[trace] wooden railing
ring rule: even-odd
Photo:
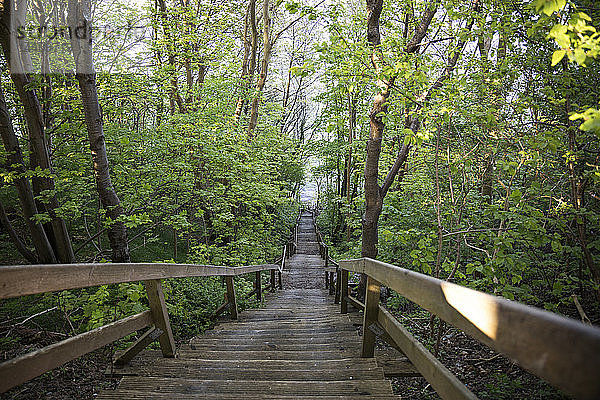
[[[311,211],[314,219],[313,222],[314,228],[316,233],[320,257],[324,260],[325,286],[329,291],[329,295],[335,295],[335,304],[338,304],[340,300],[340,283],[341,277],[338,263],[329,255],[329,246],[324,242],[323,237],[317,225],[314,211]]]
[[[467,288],[385,263],[367,258],[339,261],[341,301],[341,312],[346,313],[349,299],[348,293],[348,272],[367,274],[367,290],[365,298],[363,334],[361,356],[373,357],[376,336],[379,336],[404,353],[443,399],[473,399],[477,397],[407,331],[393,315],[379,304],[381,285],[385,286],[417,304],[486,345],[493,348],[571,396],[583,399],[600,399],[600,329],[556,314]]]
[[[282,258],[277,264],[252,265],[240,267],[182,264],[147,263],[64,264],[41,265],[6,266],[0,267],[0,299],[4,299],[56,291],[136,281],[144,281],[150,310],[125,318],[7,361],[0,364],[0,394],[8,390],[63,364],[144,328],[152,327],[114,361],[117,366],[126,363],[153,341],[158,339],[164,357],[175,357],[176,350],[164,297],[161,280],[173,278],[220,276],[225,278],[227,290],[227,302],[217,310],[229,308],[232,318],[237,320],[238,314],[236,296],[233,277],[245,274],[256,273],[255,290],[249,295],[256,295],[259,301],[262,295],[261,278],[261,271],[271,271],[271,281],[268,286],[273,290],[276,286],[275,275],[279,276],[279,288],[281,288],[281,273],[284,267],[289,244],[284,247]]]

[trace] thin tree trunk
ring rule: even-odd
[[[96,77],[92,61],[91,40],[80,40],[73,36],[71,43],[77,70],[76,76],[79,83],[89,140],[97,191],[109,224],[108,231],[109,240],[112,251],[112,262],[129,262],[130,258],[126,228],[123,222],[119,220],[123,213],[123,209],[111,181],[103,131],[103,122],[97,94]],[[90,8],[89,0],[69,0],[69,23],[72,27],[82,23],[89,27],[90,22],[87,18]]]
[[[38,213],[32,189],[25,175],[26,170],[20,146],[17,138],[15,134],[6,103],[2,87],[0,87],[0,134],[6,150],[9,169],[15,172],[14,182],[26,222],[29,229],[39,262],[44,263],[56,263],[56,258],[54,252],[43,227],[40,223],[36,223],[32,217]],[[20,252],[25,256],[24,252]]]
[[[376,258],[378,251],[378,223],[383,204],[383,200],[398,173],[406,162],[411,147],[405,144],[401,147],[393,166],[388,173],[381,188],[378,183],[379,167],[379,160],[384,129],[383,117],[387,112],[390,89],[394,84],[395,76],[391,76],[387,82],[381,79],[377,83],[380,92],[374,97],[372,107],[369,114],[370,128],[365,165],[365,201],[366,205],[362,223],[362,249],[361,253],[363,257]],[[367,0],[368,17],[367,22],[367,41],[372,48],[371,61],[375,69],[379,74],[383,69],[383,59],[380,47],[381,40],[379,28],[379,19],[382,9],[383,0]],[[425,36],[438,7],[438,2],[433,0],[425,10],[422,16],[420,23],[406,48],[407,53],[417,52],[421,42]],[[434,90],[438,89],[449,75],[458,58],[454,57],[448,62],[452,67],[447,67],[442,75],[422,97],[426,101]],[[407,121],[407,127],[416,132],[420,126],[420,122],[417,117]],[[359,286],[359,295],[363,294],[366,287],[366,278],[363,274]]]
[[[179,89],[177,73],[177,59],[174,47],[174,38],[167,12],[165,0],[156,0],[159,6],[161,19],[163,25],[163,29],[167,42],[167,49],[170,79],[170,95],[171,113],[175,113],[175,106],[176,104],[180,113],[186,113],[184,101],[179,92]]]
[[[4,207],[0,200],[0,225],[4,226],[15,246],[21,255],[28,261],[33,264],[38,263],[38,259],[35,254],[28,249],[17,234],[9,220]]]
[[[18,46],[15,42],[11,42],[10,25],[11,14],[13,7],[12,1],[6,0],[4,4],[4,8],[0,22],[0,41],[7,64],[13,69],[10,75],[24,108],[32,153],[30,155],[33,168],[39,167],[43,171],[53,172],[48,150],[44,127],[44,120],[41,106],[37,96],[32,87],[32,80],[26,72],[19,57],[12,57],[15,52],[11,51],[12,46]],[[38,204],[38,212],[46,211],[51,219],[47,235],[54,250],[57,259],[66,263],[74,262],[75,258],[70,238],[64,220],[56,215],[55,210],[60,207],[55,195],[51,194],[47,198],[47,204]],[[34,195],[39,195],[43,190],[53,194],[55,188],[54,181],[51,176],[34,176],[32,179]],[[30,59],[29,55],[26,50],[20,49],[22,59]]]
[[[346,221],[346,240],[349,241],[351,236],[350,220],[351,210],[351,203],[352,199],[351,194],[351,183],[352,161],[352,145],[354,137],[354,128],[356,121],[356,107],[349,90],[347,96],[348,101],[349,123],[348,145],[349,143],[348,157],[346,167],[346,182],[347,186],[346,191],[347,208]]]
[[[594,282],[598,287],[595,292],[597,300],[600,300],[600,271],[594,260],[591,252],[588,246],[587,235],[587,219],[585,215],[575,215],[574,221],[577,227],[577,237],[583,256],[583,262],[589,271]],[[571,200],[574,210],[579,214],[580,210],[584,207],[584,190],[587,183],[585,178],[578,176],[575,167],[575,158],[569,157],[567,163],[571,192]],[[565,105],[567,130],[568,147],[570,154],[574,154],[578,151],[575,134],[576,128],[572,126],[571,121],[567,118],[571,113],[571,104],[570,97],[567,93]],[[568,65],[565,59],[563,62],[563,71],[567,72]]]
[[[390,94],[389,85],[379,80],[378,85],[381,91],[374,97],[371,111],[369,115],[370,129],[366,149],[366,157],[364,177],[365,197],[366,206],[362,221],[362,242],[361,255],[364,257],[377,258],[378,222],[384,200],[378,183],[379,163],[384,126],[382,118],[387,112],[387,100]],[[368,10],[367,39],[372,49],[371,61],[377,72],[381,71],[380,47],[381,41],[379,29],[379,20],[382,9],[383,0],[367,0],[367,6]],[[363,279],[361,279],[361,286],[363,286]]]
[[[258,107],[263,90],[266,83],[269,60],[270,60],[272,45],[271,41],[270,26],[271,22],[269,14],[269,0],[263,0],[263,56],[261,62],[260,74],[256,89],[252,101],[249,125],[248,126],[248,136],[252,137],[257,124],[258,116]]]
[[[245,104],[247,100],[248,89],[251,79],[251,74],[253,74],[255,67],[257,40],[256,18],[255,5],[257,0],[250,0],[246,14],[243,37],[244,53],[242,64],[241,82],[240,89],[241,92],[237,102],[236,109],[234,115],[235,120],[238,121],[240,117]],[[251,38],[249,43],[248,39],[248,30],[251,25]]]

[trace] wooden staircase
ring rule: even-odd
[[[242,312],[236,322],[224,323],[194,339],[178,350],[178,357],[174,359],[164,358],[150,352],[143,353],[121,372],[130,375],[124,377],[116,390],[103,392],[98,399],[182,399],[203,398],[226,399],[254,398],[261,399],[393,399],[391,385],[374,358],[360,358],[360,339],[356,325],[352,324],[348,316],[339,313],[339,307],[332,303],[324,286],[323,262],[319,255],[312,215],[305,212],[300,218],[297,253],[287,262],[283,277],[284,290],[265,296],[265,306],[259,309]]]
[[[379,300],[382,285],[438,316],[451,325],[508,357],[574,398],[600,399],[600,357],[589,357],[600,353],[600,329],[556,314],[444,281],[391,264],[368,258],[335,261],[328,257],[328,247],[314,227],[312,214],[303,213],[290,241],[283,247],[282,256],[275,264],[236,266],[159,263],[125,263],[22,265],[0,267],[0,300],[57,291],[139,281],[145,284],[149,309],[65,339],[0,363],[0,393],[4,393],[31,379],[137,331],[150,328],[114,361],[127,366],[117,371],[124,377],[117,390],[101,392],[99,399],[180,399],[203,398],[228,399],[252,398],[286,399],[393,398],[390,383],[383,378],[422,375],[442,399],[476,399],[476,395],[424,347]],[[164,279],[202,277],[224,276],[227,289],[226,301],[214,314],[228,310],[236,322],[223,324],[176,350],[161,283]],[[265,307],[238,315],[234,278],[250,274],[260,277],[265,271],[270,273],[269,288],[286,289],[266,296]],[[349,294],[349,273],[359,273],[368,276],[364,303]],[[376,348],[383,341],[402,353],[382,354]],[[139,352],[157,338],[160,344],[160,351]],[[363,312],[364,317],[348,314],[350,304]],[[263,292],[258,283],[251,294],[260,299]]]

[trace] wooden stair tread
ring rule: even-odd
[[[342,344],[352,344],[357,346],[361,345],[360,336],[354,335],[337,335],[334,337],[327,335],[323,336],[303,337],[272,337],[272,338],[261,336],[244,337],[234,338],[235,337],[223,338],[214,337],[210,338],[194,338],[190,341],[190,345],[232,345],[240,344],[255,345],[259,346],[271,344],[280,345],[312,345],[329,344],[333,345]]]
[[[252,350],[259,351],[285,351],[304,352],[308,351],[312,352],[319,351],[345,351],[358,348],[361,343],[357,341],[351,342],[342,341],[335,343],[295,343],[291,344],[285,343],[279,343],[275,341],[269,341],[262,343],[243,342],[238,344],[232,343],[225,344],[219,343],[205,343],[199,340],[189,345],[189,350],[198,351],[218,350],[219,351],[248,351]]]
[[[145,390],[159,392],[164,392],[194,394],[226,393],[231,394],[238,393],[242,395],[251,395],[255,393],[278,395],[289,394],[299,396],[319,394],[324,395],[355,395],[359,394],[372,395],[391,395],[391,383],[383,379],[373,380],[309,381],[274,381],[268,380],[264,381],[258,380],[216,380],[182,379],[154,377],[134,376],[136,377],[124,377],[119,386],[125,390]]]
[[[166,393],[145,391],[123,390],[118,392],[112,391],[105,391],[96,398],[102,400],[115,400],[119,399],[142,400],[196,400],[200,397],[196,394],[178,393]],[[399,397],[391,395],[329,395],[323,396],[303,395],[301,399],[308,400],[339,400],[343,399],[348,400],[398,400]],[[250,396],[244,395],[244,400],[251,399],[288,400],[296,400],[299,398],[295,395],[279,395],[270,393],[262,395],[255,393]],[[240,395],[225,393],[219,394],[203,394],[202,399],[225,400],[240,400]]]
[[[297,370],[310,369],[328,369],[337,368],[343,370],[349,370],[357,368],[373,369],[378,367],[376,360],[372,358],[343,358],[328,360],[211,360],[198,358],[194,359],[182,358],[157,358],[157,354],[153,354],[149,355],[142,353],[140,357],[135,357],[130,366],[123,367],[132,369],[155,365],[156,364],[167,365],[195,366],[199,368],[213,368],[217,369],[222,368],[245,369],[264,369],[273,368],[280,369],[289,368]]]
[[[299,369],[267,367],[259,369],[243,368],[239,369],[231,368],[212,368],[200,367],[196,364],[184,363],[177,363],[172,365],[155,364],[151,366],[141,366],[135,370],[126,370],[116,371],[115,376],[128,376],[132,375],[167,378],[165,377],[207,380],[254,380],[295,381],[307,380],[312,381],[331,381],[350,380],[359,378],[365,380],[381,380],[384,375],[381,367],[370,368],[339,369],[335,367],[331,369]]]
[[[353,348],[353,349],[329,351],[324,350],[306,351],[251,351],[233,351],[227,350],[223,351],[213,350],[181,350],[179,353],[181,357],[190,358],[197,358],[201,357],[205,359],[228,360],[273,360],[277,359],[284,360],[296,360],[309,359],[313,360],[322,359],[331,359],[347,357],[359,357],[360,353],[360,348]]]

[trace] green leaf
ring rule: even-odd
[[[580,48],[576,48],[574,51],[575,62],[576,60],[577,64],[582,65],[585,63],[586,58],[586,54],[584,50]]]
[[[553,240],[551,243],[552,250],[556,253],[558,253],[562,252],[562,245],[557,240]]]
[[[560,49],[555,51],[552,56],[552,64],[550,65],[554,66],[560,62],[564,57],[566,55],[566,51],[564,49]]]

